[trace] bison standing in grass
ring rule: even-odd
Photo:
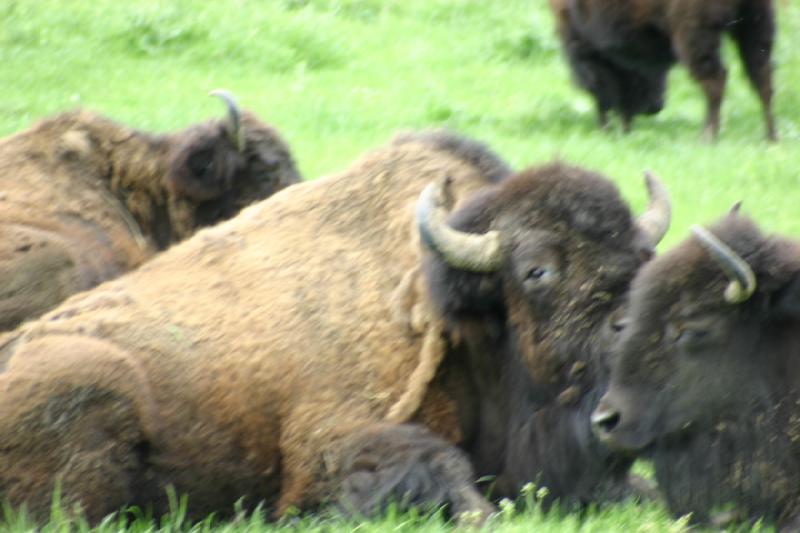
[[[389,502],[425,506],[446,505],[453,516],[472,511],[484,517],[493,509],[474,483],[479,476],[496,476],[496,496],[515,496],[526,481],[538,479],[566,501],[582,501],[625,484],[628,459],[610,454],[591,435],[589,415],[598,399],[609,318],[624,298],[630,280],[666,230],[669,206],[661,185],[651,179],[651,206],[637,221],[605,176],[557,163],[514,174],[485,146],[447,134],[409,134],[360,160],[344,173],[293,186],[173,248],[124,277],[74,297],[55,310],[0,339],[0,498],[46,515],[55,482],[60,482],[63,503],[79,504],[93,521],[130,503],[166,511],[165,486],[188,495],[191,515],[230,512],[241,497],[248,508],[261,501],[278,516],[292,508],[311,509],[328,502],[356,515],[377,513]]]
[[[771,57],[775,31],[774,8],[771,0],[549,0],[557,20],[559,35],[576,83],[593,95],[600,125],[606,128],[608,111],[617,111],[621,116],[625,130],[629,130],[633,118],[639,114],[654,114],[663,109],[668,71],[678,60],[687,66],[690,74],[702,88],[708,103],[703,136],[712,140],[718,136],[720,125],[720,111],[727,75],[720,53],[722,34],[729,34],[736,43],[747,75],[758,93],[762,104],[768,139],[773,140],[777,138],[772,110],[772,68]]]
[[[760,518],[778,521],[789,532],[800,528],[800,241],[762,234],[752,222],[734,212],[708,229],[694,228],[695,236],[643,268],[634,282],[630,298],[629,323],[620,336],[619,352],[614,361],[609,389],[592,416],[598,436],[615,449],[643,453],[655,460],[656,476],[672,511],[680,515],[691,512],[700,522],[716,518],[714,511],[733,503],[733,517],[753,520]]]
[[[230,110],[226,119],[208,121],[169,135],[155,135],[139,132],[87,111],[73,111],[40,122],[28,130],[0,141],[0,332],[51,309],[73,293],[85,290],[135,267],[160,250],[189,236],[198,228],[235,216],[239,209],[300,179],[288,147],[278,133],[249,113],[242,114],[228,93],[219,92]]]

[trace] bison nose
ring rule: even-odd
[[[620,412],[601,402],[594,411],[591,416],[591,423],[595,431],[599,434],[606,434],[611,432],[619,423],[621,417]]]

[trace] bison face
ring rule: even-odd
[[[758,361],[742,355],[752,351],[758,332],[741,314],[739,309],[726,309],[723,302],[708,301],[702,278],[695,278],[697,291],[674,292],[667,279],[678,266],[666,260],[644,267],[632,290],[627,325],[620,334],[612,361],[611,385],[592,417],[595,430],[601,439],[614,448],[633,451],[643,450],[658,440],[682,438],[699,427],[712,427],[716,420],[736,415],[750,401],[740,394],[743,388],[753,388],[754,395],[762,385],[756,383]]]
[[[591,94],[601,116],[608,111],[618,111],[626,122],[639,114],[654,115],[663,109],[665,102],[666,86],[668,67],[640,69],[620,65],[594,51],[585,55],[574,55],[570,57],[570,64],[575,82]]]
[[[656,474],[674,512],[682,514],[690,512],[705,519],[714,506],[732,502],[748,507],[755,517],[773,515],[800,484],[796,449],[799,363],[797,359],[800,304],[800,255],[796,246],[763,237],[751,222],[733,214],[709,231],[696,227],[694,237],[641,269],[630,292],[629,322],[621,334],[613,358],[609,388],[591,417],[598,438],[613,448],[650,454],[655,461]]]
[[[248,113],[242,114],[230,96],[222,90],[214,93],[222,97],[229,107],[229,117],[225,120],[215,121],[194,127],[180,135],[170,151],[170,172],[167,178],[167,187],[170,192],[170,218],[177,233],[188,234],[198,227],[214,224],[233,216],[243,207],[268,196],[282,188],[301,180],[288,147],[275,130]]]
[[[654,245],[666,231],[669,217],[668,199],[662,185],[650,176],[651,208],[635,223],[613,184],[603,177],[576,167],[556,164],[523,172],[477,194],[448,217],[446,207],[450,203],[446,186],[431,184],[421,196],[417,215],[422,241],[438,253],[429,258],[427,276],[432,295],[446,315],[484,314],[506,321],[512,326],[529,366],[537,366],[544,359],[564,359],[564,364],[586,352],[591,352],[612,311],[621,303],[636,269],[651,256]]]

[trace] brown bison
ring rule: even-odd
[[[634,115],[658,113],[663,108],[668,70],[678,61],[684,63],[705,94],[707,106],[704,134],[706,138],[715,139],[719,134],[721,105],[727,74],[720,55],[721,38],[726,32],[735,40],[746,72],[757,92],[762,103],[768,139],[777,139],[772,109],[772,70],[771,55],[775,31],[774,8],[771,0],[550,0],[564,50],[576,83],[594,97],[600,126],[606,128],[608,111],[617,111],[621,116],[625,130],[629,130]]]
[[[564,164],[552,164],[515,174],[485,146],[447,133],[409,134],[360,160],[341,174],[293,186],[241,212],[235,219],[205,230],[121,278],[70,299],[54,311],[0,338],[0,461],[0,499],[46,514],[55,481],[59,481],[64,503],[78,504],[94,520],[127,504],[152,505],[156,513],[166,510],[166,486],[188,495],[192,515],[229,511],[242,496],[247,506],[262,502],[279,516],[290,508],[311,509],[328,502],[352,513],[372,514],[393,500],[405,505],[446,506],[454,516],[472,510],[485,517],[492,509],[475,485],[477,476],[496,476],[496,495],[515,495],[524,482],[540,477],[560,497],[577,500],[623,484],[628,460],[608,453],[591,435],[589,415],[597,399],[610,314],[618,307],[633,276],[666,229],[669,208],[662,188],[652,179],[650,209],[636,221],[615,188],[604,176]]]
[[[629,322],[620,335],[618,351],[614,358],[609,389],[592,416],[599,438],[616,449],[642,453],[654,459],[657,479],[673,512],[682,515],[690,512],[701,522],[715,518],[713,510],[734,503],[736,518],[776,520],[792,532],[800,527],[800,317],[800,242],[779,237],[763,235],[751,221],[734,212],[708,229],[694,228],[694,237],[644,267],[634,281],[630,297]]]
[[[40,122],[28,130],[0,141],[0,331],[7,330],[56,306],[70,294],[90,288],[133,268],[158,251],[192,234],[198,227],[210,225],[235,215],[242,207],[300,179],[288,147],[276,131],[249,113],[242,114],[228,93],[217,91],[227,104],[229,113],[225,120],[211,120],[169,135],[153,135],[135,131],[89,111],[74,111]]]

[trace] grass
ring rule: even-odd
[[[160,131],[177,129],[221,112],[220,104],[206,96],[210,89],[224,87],[282,131],[291,144],[304,174],[309,179],[345,168],[358,155],[385,142],[399,129],[445,126],[486,141],[517,168],[560,157],[611,175],[637,210],[645,204],[641,172],[650,168],[663,177],[672,194],[675,220],[662,246],[668,247],[685,237],[690,224],[713,220],[740,199],[744,210],[769,230],[800,236],[800,217],[797,210],[800,165],[800,4],[779,1],[780,28],[776,53],[776,107],[780,144],[765,143],[759,105],[729,44],[724,51],[731,74],[723,110],[721,141],[711,146],[698,140],[705,105],[698,89],[681,67],[672,71],[667,106],[658,116],[638,119],[631,134],[597,131],[590,99],[571,85],[544,1],[424,0],[231,0],[224,2],[141,0],[3,0],[0,13],[0,135],[22,130],[38,118],[81,105],[92,108],[141,129]],[[535,511],[503,517],[495,527],[503,532],[535,527],[539,531],[677,531],[684,527],[668,518],[661,507],[627,505],[590,513],[586,518],[543,516]],[[439,520],[397,516],[370,525],[306,521],[292,526],[315,530],[449,529]],[[229,530],[269,527],[256,516],[220,527]],[[15,532],[31,525],[17,515],[7,523]],[[61,531],[67,522],[56,518],[51,529]]]

